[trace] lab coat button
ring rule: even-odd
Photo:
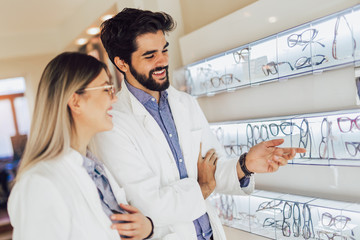
[[[172,137],[172,134],[170,132],[169,137]]]

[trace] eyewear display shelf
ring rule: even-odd
[[[233,91],[239,88],[254,86],[264,83],[273,81],[282,80],[306,74],[317,73],[327,70],[350,65],[360,66],[360,15],[360,5],[357,6],[343,11],[299,26],[291,29],[245,45],[197,62],[186,66],[184,71],[188,90],[193,96],[213,95],[216,93],[227,91]]]
[[[307,197],[302,196],[263,191],[256,190],[251,196],[239,196],[216,194],[210,195],[210,201],[216,209],[219,216],[223,224],[227,226],[245,231],[272,239],[310,239],[333,240],[351,240],[360,239],[360,204]]]
[[[360,167],[360,109],[310,114],[272,118],[256,119],[216,123],[211,123],[210,126],[220,143],[224,145],[225,150],[228,157],[239,157],[242,153],[246,152],[253,146],[263,141],[281,138],[285,140],[281,147],[300,147],[304,148],[308,151],[303,154],[299,154],[288,164],[349,166]]]

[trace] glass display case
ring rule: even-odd
[[[281,138],[285,140],[281,147],[300,147],[305,148],[308,152],[298,155],[288,163],[293,164],[320,165],[360,166],[360,109],[351,110],[300,115],[296,116],[287,116],[275,118],[254,119],[231,122],[212,123],[211,128],[219,140],[224,146],[229,158],[238,156],[247,151],[253,146],[263,141]]]
[[[186,75],[186,81],[189,85],[190,93],[195,96],[208,95],[213,95],[219,92],[230,91],[243,87],[252,86],[277,80],[286,79],[306,74],[314,73],[345,66],[351,64],[356,66],[360,65],[360,49],[358,45],[360,44],[360,27],[358,23],[360,20],[360,5],[354,7],[293,28],[223,53],[200,61],[189,65],[185,67]]]
[[[332,240],[351,240],[360,239],[360,204],[323,199],[297,195],[255,190],[253,194],[248,196],[238,196],[218,194],[211,194],[210,199],[211,203],[216,209],[221,220],[224,225],[272,239],[309,239]]]

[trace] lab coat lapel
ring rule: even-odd
[[[137,116],[138,120],[143,124],[145,129],[156,139],[158,146],[162,146],[161,148],[165,150],[169,156],[173,159],[173,155],[168,143],[160,127],[153,117],[151,115],[146,109],[129,91],[126,86],[126,84],[122,84],[123,89],[122,90],[126,96],[132,108],[133,113]],[[145,138],[144,141],[146,141]]]
[[[190,132],[189,127],[190,126],[188,114],[186,106],[182,101],[178,93],[172,90],[174,90],[171,86],[168,91],[168,99],[170,107],[178,134],[180,146],[185,160],[185,164],[187,163],[188,157],[188,153],[190,152],[191,148],[190,140],[191,136]]]
[[[72,175],[72,179],[74,179],[74,184],[77,184],[84,199],[88,203],[89,207],[99,221],[99,222],[104,228],[109,229],[111,222],[107,216],[102,208],[100,198],[95,185],[86,171],[82,166],[83,165],[77,166],[73,165],[79,165],[79,160],[82,164],[82,156],[78,153],[72,150],[69,156],[67,156],[67,161],[64,161],[68,170],[68,172]]]

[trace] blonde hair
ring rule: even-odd
[[[66,52],[59,55],[49,62],[43,73],[38,87],[31,127],[29,137],[26,145],[24,154],[19,167],[16,179],[17,181],[24,172],[37,163],[44,160],[53,158],[61,154],[70,147],[70,141],[72,133],[76,130],[74,124],[71,111],[67,104],[73,93],[83,93],[83,89],[98,76],[103,69],[108,73],[106,65],[93,57],[85,54],[74,52]]]

